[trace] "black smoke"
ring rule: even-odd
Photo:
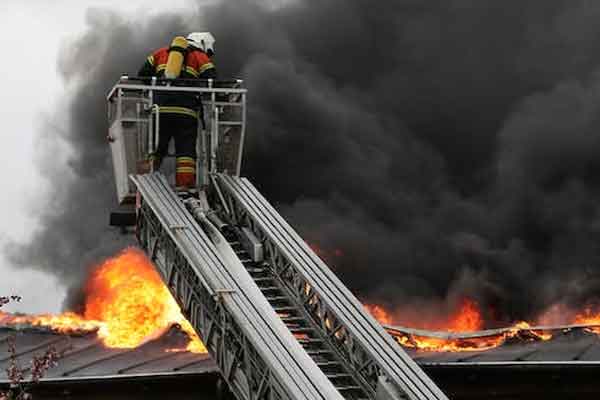
[[[61,70],[70,91],[65,111],[71,121],[66,132],[43,131],[45,139],[54,134],[73,149],[67,180],[61,172],[47,176],[56,189],[51,208],[41,215],[42,227],[32,242],[19,249],[20,262],[56,272],[77,285],[84,266],[124,245],[122,239],[106,228],[106,214],[114,203],[109,157],[104,140],[106,130],[104,95],[122,71],[134,72],[150,50],[166,44],[173,35],[209,28],[217,38],[216,62],[222,77],[243,77],[250,92],[249,126],[244,172],[333,266],[338,275],[363,299],[407,308],[446,304],[451,307],[464,296],[475,298],[495,322],[532,317],[556,302],[580,305],[600,296],[600,179],[600,51],[600,4],[583,0],[527,0],[512,4],[461,0],[430,1],[296,0],[274,7],[255,1],[229,1],[195,7],[180,15],[164,15],[141,21],[121,18],[108,11],[90,10],[87,33],[62,49]]]

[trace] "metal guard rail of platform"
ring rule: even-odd
[[[195,93],[201,94],[207,93],[247,94],[247,89],[235,86],[241,85],[242,80],[191,80],[181,79],[173,80],[150,78],[142,78],[136,77],[132,78],[126,77],[122,77],[118,83],[114,85],[106,97],[106,101],[111,101],[115,96],[116,92],[120,90],[152,90],[158,92]]]

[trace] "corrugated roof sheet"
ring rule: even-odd
[[[50,369],[45,379],[93,378],[114,376],[127,377],[143,376],[148,374],[193,373],[216,372],[216,363],[206,354],[197,354],[178,350],[186,347],[188,339],[186,335],[176,328],[172,328],[160,337],[134,349],[113,349],[105,347],[94,333],[81,336],[70,336],[37,329],[14,330],[10,329],[0,329],[0,381],[8,379],[5,371],[10,361],[8,350],[10,336],[15,338],[17,360],[22,367],[27,367],[32,357],[42,355],[52,345],[62,356],[57,366]]]

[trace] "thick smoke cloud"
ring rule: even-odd
[[[582,0],[530,0],[513,4],[455,0],[420,2],[405,0],[369,2],[362,0],[295,1],[274,9],[255,2],[229,1],[190,10],[185,16],[164,15],[144,22],[125,20],[105,11],[90,11],[88,33],[64,49],[60,68],[71,89],[66,110],[70,119],[69,130],[57,135],[73,149],[67,174],[54,172],[48,176],[56,188],[52,209],[42,215],[42,228],[33,242],[20,249],[21,262],[51,270],[77,284],[82,267],[123,245],[124,240],[104,227],[114,197],[108,153],[105,144],[104,95],[121,71],[135,71],[148,51],[167,43],[172,35],[208,28],[218,37],[216,61],[222,76],[244,77],[250,92],[249,129],[244,172],[333,266],[336,272],[361,298],[405,309],[456,305],[464,295],[477,299],[491,323],[534,317],[556,301],[578,306],[600,295],[599,197],[600,59],[600,4]]]

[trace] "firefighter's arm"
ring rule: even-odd
[[[217,79],[217,75],[216,70],[211,62],[210,64],[206,64],[201,67],[199,72],[191,66],[186,66],[186,73],[184,76],[189,79]]]
[[[217,79],[217,69],[213,66],[209,68],[208,68],[201,72],[198,78],[203,79]]]
[[[144,64],[140,69],[138,72],[138,76],[141,77],[150,77],[155,75],[155,70],[154,59],[153,55],[150,55],[146,60]]]

